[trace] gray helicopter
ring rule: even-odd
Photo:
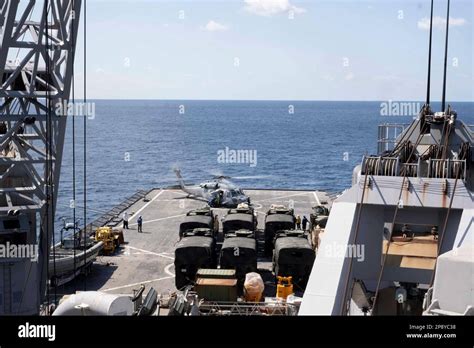
[[[204,182],[198,185],[193,185],[189,186],[185,185],[180,169],[173,169],[178,179],[179,186],[184,192],[188,193],[188,196],[204,200],[208,203],[210,207],[217,207],[236,208],[239,204],[244,203],[250,204],[250,198],[244,194],[243,190],[228,180],[230,178],[222,175],[218,176],[214,179],[212,181]]]

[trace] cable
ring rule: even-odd
[[[448,148],[449,142],[449,138],[451,134],[453,126],[454,125],[450,123],[450,121],[444,122],[447,123],[446,129],[447,128],[444,141],[442,156],[442,159],[445,161]],[[449,109],[449,106],[448,107]]]
[[[441,251],[442,246],[447,226],[450,215],[451,210],[457,186],[461,166],[458,166],[457,168],[455,181],[450,201],[446,215],[446,217],[444,222],[443,231],[441,235],[440,239],[438,243],[437,257],[438,257]],[[436,268],[438,259],[436,257],[435,265],[433,270],[431,279],[430,283],[430,287],[432,287],[434,281]]]
[[[76,172],[75,143],[75,112],[73,106],[72,117],[72,163],[73,161],[72,170],[72,174],[73,208],[73,222],[74,226],[73,233],[73,240],[74,244],[73,253],[73,271],[76,275],[76,248],[75,244],[76,240]],[[75,16],[72,17],[71,32],[71,52],[70,59],[74,59],[75,55],[75,37],[74,33],[75,23]],[[72,85],[72,103],[75,107],[75,71],[74,64],[72,64],[72,75],[71,79]],[[75,4],[74,0],[72,0],[72,5],[73,11],[75,8]],[[74,276],[74,289],[76,284],[76,276]]]
[[[375,309],[378,297],[380,286],[389,249],[397,215],[400,207],[399,203],[401,198],[407,177],[407,170],[403,170],[403,178],[399,194],[398,201],[396,205],[394,214],[388,237],[386,251],[382,253],[383,258],[379,273],[373,304],[371,308]],[[421,140],[424,133],[425,128],[427,124],[425,123],[420,133],[414,146],[413,147],[412,151],[407,159],[407,163],[410,160],[419,144]],[[405,167],[402,168],[405,169]]]
[[[365,175],[364,179],[363,190],[361,200],[358,211],[354,241],[353,245],[355,245],[356,244],[360,226],[360,222],[363,205],[366,190],[368,175],[368,165],[366,161],[365,168]],[[349,264],[349,268],[344,288],[343,299],[343,304],[341,310],[341,315],[344,315],[347,309],[346,300],[347,302],[347,290],[349,285],[349,281],[351,277],[352,267],[353,261],[351,257],[351,260]]]
[[[51,5],[50,0],[45,0],[43,12],[44,12],[45,30],[45,57],[46,73],[47,77],[46,82],[46,98],[45,103],[46,109],[46,127],[45,131],[46,135],[45,154],[46,156],[45,171],[46,176],[45,181],[46,203],[45,215],[46,225],[46,281],[46,302],[49,309],[51,295],[48,280],[50,279],[49,272],[49,264],[51,249],[50,242],[52,236],[53,245],[52,251],[53,255],[53,274],[56,278],[56,256],[54,230],[54,222],[51,218],[54,212],[54,208],[53,204],[54,198],[54,192],[52,188],[52,174],[53,170],[52,163],[52,138],[53,140],[52,131],[52,116],[51,111],[52,105],[51,100],[50,81],[49,79],[51,74],[50,53],[49,29],[51,30],[49,23],[49,17]],[[55,300],[56,302],[57,292],[55,287],[54,292]],[[51,236],[50,233],[54,234]]]
[[[441,112],[445,112],[446,93],[446,89],[447,67],[448,45],[449,21],[450,23],[449,13],[450,15],[450,0],[448,0],[447,3],[446,27],[445,48],[444,63],[443,84],[442,97],[442,101]]]
[[[110,210],[101,210],[93,209],[89,207],[88,210],[89,211],[90,211],[104,215],[110,213]],[[83,208],[81,209],[85,208],[81,205],[76,204],[75,207],[78,208]],[[63,203],[62,206],[65,207],[70,207],[70,205],[66,203]],[[115,216],[120,216],[117,214],[115,214]],[[77,182],[77,177],[76,179],[76,184]]]
[[[390,156],[392,156],[400,151],[400,147],[404,145],[408,139],[409,139],[420,122],[422,120],[418,119],[416,123],[413,126],[410,132],[406,138],[406,140],[404,139],[407,134],[406,132],[403,137],[400,140],[395,148],[391,151]]]
[[[433,21],[433,6],[434,8],[433,0],[431,0],[431,4],[430,25],[429,44],[428,63],[428,67],[427,84],[427,88],[426,105],[430,105],[430,89],[431,69],[432,41]]]
[[[84,209],[83,211],[84,215],[84,242],[87,232],[87,171],[87,156],[86,158],[87,150],[87,118],[84,114],[83,121],[83,157],[84,155],[83,170],[84,182],[83,195],[84,203],[83,201]],[[86,105],[87,99],[87,79],[86,81],[87,76],[86,72],[87,64],[86,65],[87,57],[87,25],[87,8],[86,1],[84,1],[84,63],[84,72],[83,70],[84,78],[83,93],[84,105]],[[87,289],[87,273],[84,279],[84,291],[88,290]],[[84,261],[86,264],[86,257],[85,242],[84,245]]]
[[[45,189],[46,193],[46,213],[45,217],[46,223],[46,255],[47,253],[46,262],[46,279],[49,280],[49,260],[50,252],[49,241],[50,237],[49,224],[50,195],[48,182],[49,180],[49,165],[48,165],[50,157],[49,138],[49,129],[50,111],[49,104],[50,98],[48,98],[49,94],[49,79],[47,76],[46,81],[46,98],[45,102],[46,106],[46,130],[45,128],[46,138],[45,150],[46,158],[45,168],[46,180],[46,185]],[[46,52],[45,56],[46,74],[48,77],[49,69],[49,61],[48,57],[49,53],[48,40],[48,0],[45,0],[44,5],[44,12],[45,30],[46,34],[45,36]],[[50,295],[50,291],[48,281],[46,285],[47,297],[47,307],[49,308]]]
[[[51,192],[49,196],[51,201],[50,208],[50,212],[48,215],[52,235],[53,255],[53,269],[54,279],[57,280],[56,257],[55,228],[54,223],[55,201],[54,173],[53,158],[53,115],[51,111],[53,105],[50,91],[48,91],[49,98],[48,103],[49,127],[49,136],[47,139],[49,148],[50,160],[46,163],[49,167],[48,172],[48,185],[50,188]],[[52,17],[50,26],[48,21],[49,35],[46,36],[48,65],[48,80],[52,74],[51,60],[49,51],[51,50],[52,42],[50,39],[53,34],[52,23],[54,19]],[[54,304],[57,304],[57,287],[54,283]],[[52,11],[53,4],[51,0],[49,3],[49,11]]]

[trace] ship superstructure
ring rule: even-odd
[[[438,256],[448,251],[474,243],[472,222],[474,214],[473,197],[473,133],[469,126],[457,119],[455,112],[448,108],[448,112],[433,114],[425,107],[419,117],[399,135],[392,150],[385,149],[379,156],[365,156],[354,172],[354,185],[334,202],[303,301],[301,314],[344,314],[369,312],[386,314],[421,313],[421,306],[426,290],[432,285]],[[389,143],[384,138],[379,144],[383,146]],[[382,134],[390,125],[385,125]],[[345,251],[337,253],[335,249]]]
[[[436,277],[438,285],[443,283],[447,269],[453,269],[453,265],[443,268],[445,272],[437,273],[438,258],[447,252],[465,255],[461,260],[466,265],[466,248],[472,247],[474,230],[472,225],[474,216],[473,189],[474,184],[473,157],[474,136],[472,128],[458,119],[457,114],[451,106],[446,104],[446,83],[450,0],[447,4],[444,68],[441,111],[435,112],[430,105],[431,52],[433,21],[433,0],[431,4],[431,17],[428,66],[427,99],[417,118],[409,126],[383,124],[379,129],[378,154],[374,156],[364,156],[360,165],[353,170],[353,186],[342,194],[334,203],[303,300],[300,314],[344,315],[359,314],[422,314],[430,304],[432,288]],[[474,305],[473,284],[466,280],[467,287],[452,282],[452,296],[459,298],[456,308],[460,314],[472,312],[468,309]],[[474,257],[470,257],[470,280],[473,276]],[[446,257],[449,263],[457,259]],[[445,293],[436,290],[436,283],[434,293]]]

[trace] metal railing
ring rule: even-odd
[[[210,316],[231,316],[235,315],[242,316],[293,316],[297,314],[298,310],[295,305],[282,302],[267,303],[265,302],[215,302],[205,301],[199,304],[199,308],[201,315]]]
[[[380,154],[386,151],[391,151],[394,147],[397,139],[405,130],[410,124],[390,124],[386,123],[378,126],[378,147],[377,149],[379,154]]]

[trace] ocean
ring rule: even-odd
[[[305,189],[338,192],[350,187],[353,168],[360,162],[364,154],[375,154],[377,147],[377,125],[384,123],[411,123],[413,116],[388,116],[381,102],[272,101],[220,101],[92,100],[96,113],[87,120],[87,221],[91,221],[140,189],[149,189],[177,184],[173,168],[180,168],[186,182],[197,183],[211,179],[215,175],[229,175],[235,183],[244,188]],[[68,120],[56,217],[57,227],[64,218],[72,219],[71,201],[73,197],[73,155],[72,119]],[[83,137],[82,118],[75,118],[76,190],[76,217],[82,218],[84,182],[83,167]],[[460,118],[469,124],[474,124],[474,102],[452,103]],[[439,109],[439,104],[433,104],[435,109]]]

